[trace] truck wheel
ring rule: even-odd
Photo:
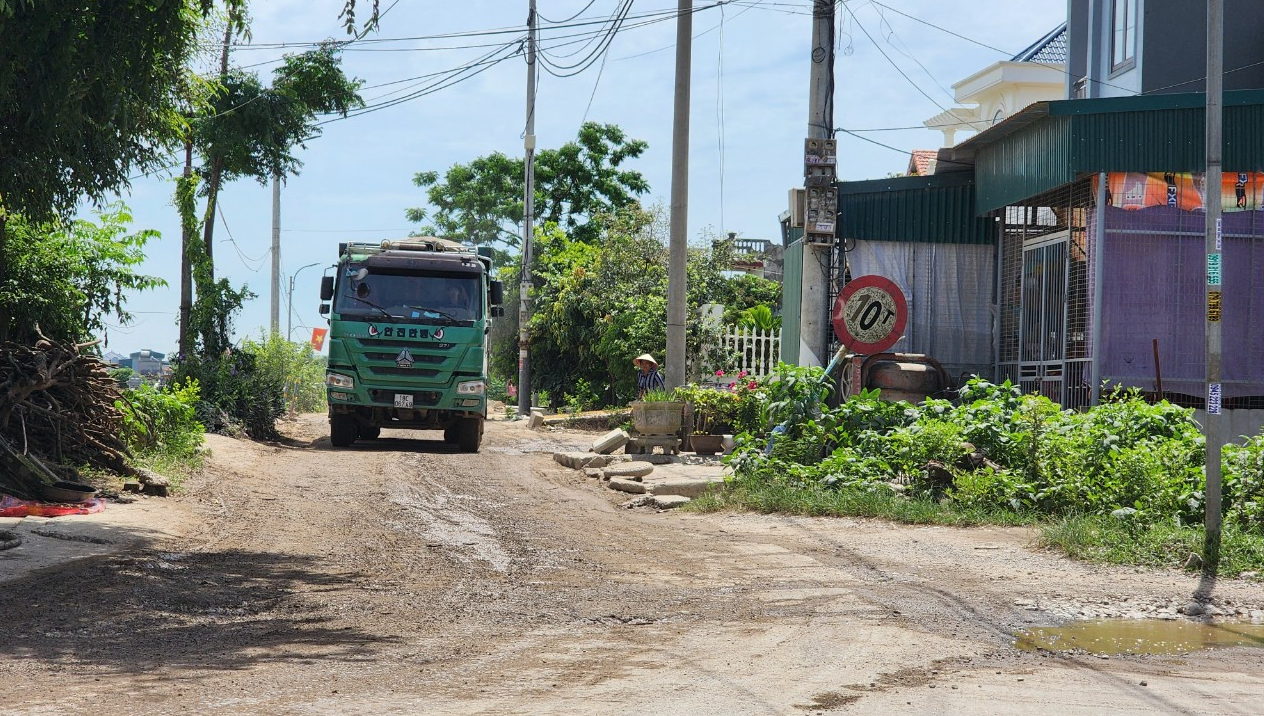
[[[358,430],[357,424],[351,416],[345,415],[333,415],[330,419],[330,439],[333,446],[338,447],[344,447],[349,446],[355,441]]]
[[[369,440],[375,440],[379,438],[382,429],[378,426],[361,426],[358,430],[358,435],[360,439]]]
[[[479,451],[484,426],[482,420],[475,418],[463,418],[455,426],[458,446],[461,452],[474,453]]]
[[[450,426],[444,429],[443,441],[447,444],[457,444],[458,428],[455,426]]]

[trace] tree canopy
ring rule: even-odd
[[[537,234],[532,271],[533,277],[530,356],[533,388],[545,391],[556,405],[581,384],[593,389],[606,404],[621,404],[635,396],[635,376],[631,359],[645,351],[662,358],[665,352],[669,254],[665,213],[659,207],[646,211],[634,205],[614,215],[605,215],[592,225],[598,228],[596,239],[584,242],[569,236],[556,225],[548,222]],[[690,314],[696,316],[701,305],[734,299],[747,281],[728,272],[734,257],[731,242],[718,241],[689,249],[687,306]],[[688,374],[696,377],[725,366],[727,357],[719,351],[715,325],[691,319],[687,332]],[[493,335],[491,371],[503,378],[516,378],[517,357],[516,306],[511,293],[505,321],[498,322]]]
[[[36,221],[71,212],[82,199],[96,200],[128,182],[129,175],[159,166],[163,148],[180,134],[179,92],[201,20],[202,0],[159,2],[152,0],[103,0],[45,3],[0,0],[0,145],[0,205],[6,213],[21,213]]]
[[[632,206],[650,187],[639,171],[622,168],[626,161],[639,157],[648,145],[643,141],[629,138],[617,125],[588,122],[581,126],[577,138],[556,149],[544,149],[535,154],[534,218],[540,222],[552,222],[578,241],[595,241],[601,231],[593,219]],[[525,187],[525,160],[496,152],[450,168],[442,176],[436,171],[417,172],[413,183],[425,190],[429,206],[406,209],[407,220],[423,224],[421,233],[482,245],[519,246]]]
[[[26,280],[14,280],[9,291],[0,291],[0,340],[34,341],[37,329],[50,339],[78,342],[97,334],[108,338],[107,318],[125,325],[133,318],[125,309],[128,292],[167,285],[163,279],[138,273],[145,245],[159,236],[154,230],[130,231],[132,218],[126,206],[116,203],[99,212],[96,222],[84,219],[67,222],[32,223],[20,216],[12,218],[9,225],[10,238],[5,247],[14,276],[31,277]]]
[[[345,115],[349,110],[364,103],[358,93],[360,82],[347,77],[342,70],[337,46],[331,43],[301,54],[286,56],[282,65],[275,70],[272,84],[265,88],[257,73],[236,69],[231,71],[222,79],[222,89],[214,95],[202,114],[192,119],[194,145],[207,161],[201,172],[208,173],[210,165],[220,161],[223,182],[243,177],[254,178],[262,183],[274,175],[283,177],[297,173],[303,164],[295,155],[295,150],[322,133],[316,118],[323,113]]]

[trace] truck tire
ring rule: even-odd
[[[459,430],[455,424],[444,429],[443,441],[447,444],[456,444]]]
[[[338,447],[343,447],[350,446],[355,440],[358,432],[358,428],[356,423],[352,417],[347,415],[333,415],[330,419],[330,439],[333,446]]]
[[[455,424],[457,444],[461,452],[470,453],[475,453],[479,451],[484,426],[483,421],[477,418],[462,418]]]
[[[380,437],[381,429],[379,426],[361,426],[358,430],[358,435],[360,439],[369,440],[375,440]]]

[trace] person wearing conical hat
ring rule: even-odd
[[[652,390],[665,390],[665,380],[659,371],[657,362],[652,355],[645,353],[634,359],[633,363],[640,371],[637,376],[637,396],[638,400],[644,397],[645,393]]]

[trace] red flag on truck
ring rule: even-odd
[[[313,328],[311,343],[312,349],[319,352],[322,349],[324,341],[328,331],[328,328]]]

